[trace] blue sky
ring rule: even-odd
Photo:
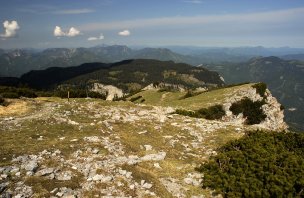
[[[0,10],[0,48],[37,48],[60,47],[86,47],[104,44],[110,45],[114,44],[158,46],[171,45],[232,47],[241,46],[254,46],[277,47],[285,46],[296,47],[304,47],[304,0],[298,0],[167,0],[43,0],[2,0]]]

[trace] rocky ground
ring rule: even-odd
[[[129,102],[114,102],[91,99],[73,99],[69,101],[55,98],[40,98],[35,100],[24,99],[12,101],[11,107],[22,104],[23,109],[22,113],[10,112],[10,107],[1,107],[4,113],[0,117],[0,150],[0,192],[2,197],[182,197],[212,197],[212,191],[199,188],[204,176],[194,170],[202,163],[206,162],[210,156],[216,155],[216,148],[233,139],[241,137],[247,128],[241,123],[233,120],[219,121],[212,121],[173,114],[174,108],[139,104],[133,104]]]

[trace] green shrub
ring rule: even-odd
[[[181,109],[177,109],[174,113],[186,116],[200,118],[204,118],[210,120],[221,119],[225,114],[225,112],[222,105],[215,105],[207,108],[202,108],[196,111],[190,111]]]
[[[138,101],[137,100],[143,97],[141,96],[137,96],[132,98],[129,100],[132,102]]]
[[[0,94],[0,105],[3,106],[4,106],[5,100]]]
[[[37,96],[35,92],[35,91],[32,90],[28,88],[18,88],[17,90],[16,88],[16,93],[21,97],[34,98],[38,97]]]
[[[15,98],[24,97],[33,98],[37,97],[37,95],[34,90],[30,89],[31,88],[21,87],[12,87],[0,86],[0,94],[5,98]]]
[[[1,93],[4,98],[19,98],[20,97],[17,93],[13,92],[3,92],[5,93]]]
[[[196,114],[198,113],[194,111],[190,111],[181,109],[178,109],[173,113],[186,116],[200,118],[198,114]]]
[[[262,105],[266,104],[265,103],[265,101],[258,101],[254,102],[248,98],[245,98],[240,101],[236,102],[231,105],[230,110],[235,115],[239,115],[237,114],[243,113],[243,115],[246,119],[246,124],[250,125],[257,124],[258,124],[265,120],[267,116],[265,114],[262,109]]]
[[[267,89],[267,85],[266,84],[261,82],[262,83],[258,83],[251,86],[256,89],[256,93],[257,93],[262,97],[266,96],[265,95],[266,89]]]
[[[192,90],[188,90],[186,94],[179,99],[186,99],[187,98],[196,96],[201,94],[202,93],[204,92],[200,91],[196,91],[196,92]]]
[[[203,116],[201,117],[203,117],[210,120],[221,119],[225,114],[225,112],[222,105],[216,105],[206,108],[199,109],[197,112],[199,114]]]
[[[197,169],[205,175],[202,182],[203,188],[211,188],[224,197],[304,197],[304,133],[267,132],[257,131],[247,133],[243,138],[229,143],[222,147],[218,151],[218,155],[211,157],[210,161]]]

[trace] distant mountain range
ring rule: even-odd
[[[248,81],[253,82],[266,82],[272,93],[285,107],[285,113],[287,121],[293,126],[297,128],[304,129],[304,81],[304,62],[291,60],[285,60],[272,56],[270,57],[259,57],[253,58],[246,62],[240,63],[232,63],[209,65],[207,67],[208,69],[219,72],[224,78],[227,84],[244,82]]]
[[[185,62],[195,64],[195,59],[193,62],[191,57],[175,53],[167,49],[157,48],[146,48],[139,50],[133,50],[125,46],[113,45],[115,46],[103,46],[88,48],[77,48],[73,49],[63,48],[51,48],[39,52],[26,49],[19,49],[8,51],[0,50],[0,76],[5,77],[11,76],[12,77],[17,77],[32,70],[39,70],[51,67],[65,67],[79,65],[84,63],[95,62],[111,63],[129,59],[135,59],[139,58],[150,59],[155,59],[163,61],[167,61],[170,60],[176,62]]]
[[[239,48],[211,48],[169,46],[166,48],[150,48],[132,49],[126,46],[120,45],[114,45],[112,46],[99,46],[88,48],[52,48],[43,50],[29,49],[24,49],[6,50],[0,49],[0,76],[5,77],[18,77],[27,72],[34,70],[45,69],[51,67],[65,67],[79,65],[84,63],[95,62],[111,63],[129,59],[154,59],[164,61],[173,61],[177,63],[186,63],[196,66],[202,64],[229,62],[244,62],[256,56],[266,56],[273,55],[288,59],[296,59],[303,60],[304,49],[284,48],[243,47]]]

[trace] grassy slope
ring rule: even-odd
[[[189,109],[196,109],[224,101],[238,86],[204,93],[187,99],[179,100],[185,93],[174,93],[166,92],[146,91],[136,94],[145,97],[147,106],[139,106],[130,102],[111,102],[93,99],[74,99],[70,102],[56,98],[42,98],[26,102],[27,112],[20,115],[14,114],[15,120],[7,122],[2,120],[9,114],[0,115],[0,131],[1,135],[0,144],[0,166],[9,165],[12,157],[27,154],[37,154],[45,149],[50,150],[60,149],[66,161],[70,159],[72,153],[79,149],[83,150],[93,146],[101,149],[100,156],[107,156],[107,150],[100,144],[89,144],[82,139],[87,136],[109,137],[109,133],[102,133],[109,129],[103,124],[97,122],[109,119],[112,115],[106,113],[117,108],[122,119],[112,123],[113,130],[112,134],[120,137],[120,141],[125,149],[126,156],[131,155],[142,156],[146,154],[164,151],[168,154],[164,161],[159,162],[161,170],[152,167],[154,162],[144,162],[131,166],[126,165],[122,168],[133,172],[134,181],[139,182],[143,179],[153,183],[153,191],[161,197],[170,197],[170,194],[158,179],[171,177],[177,179],[181,185],[186,186],[189,190],[185,192],[187,196],[202,194],[209,196],[210,191],[182,183],[188,173],[194,172],[194,168],[209,158],[208,152],[213,150],[229,141],[240,137],[242,133],[235,132],[236,126],[228,125],[212,131],[203,127],[208,126],[216,127],[220,122],[192,118],[176,115],[162,123],[155,117],[147,117],[138,116],[139,120],[132,122],[125,122],[124,119],[129,117],[130,111],[149,111],[153,108],[149,105],[154,105],[178,107]],[[49,196],[48,191],[61,185],[52,180],[52,182],[35,177],[26,178],[27,183],[34,185],[34,191],[40,196]],[[79,173],[74,171],[76,176],[67,186],[78,188],[84,180]],[[58,117],[65,118],[79,123],[80,126],[57,121]],[[148,144],[153,147],[153,151],[146,151],[139,146]],[[44,165],[53,164],[59,162],[46,161]],[[185,144],[189,145],[191,151],[185,151]],[[177,141],[172,147],[171,143],[172,139]],[[147,130],[147,133],[140,135],[139,132]],[[165,136],[173,136],[169,139],[163,138]],[[95,191],[87,192],[91,196]],[[198,147],[190,146],[197,143]],[[38,140],[41,135],[44,140]],[[65,136],[64,140],[58,139]],[[70,141],[77,138],[76,142]],[[200,141],[198,136],[203,137]]]
[[[165,106],[169,106],[178,108],[182,108],[190,110],[196,110],[200,108],[204,108],[216,104],[220,104],[224,102],[229,96],[233,95],[235,91],[241,88],[248,87],[252,86],[254,84],[246,84],[244,85],[236,86],[232,87],[224,88],[206,92],[204,92],[196,96],[191,97],[184,99],[181,98],[187,93],[185,92],[160,92],[156,90],[149,90],[140,92],[129,98],[133,98],[138,96],[142,96],[145,101],[143,104],[154,105]],[[141,98],[135,102],[140,102]]]

